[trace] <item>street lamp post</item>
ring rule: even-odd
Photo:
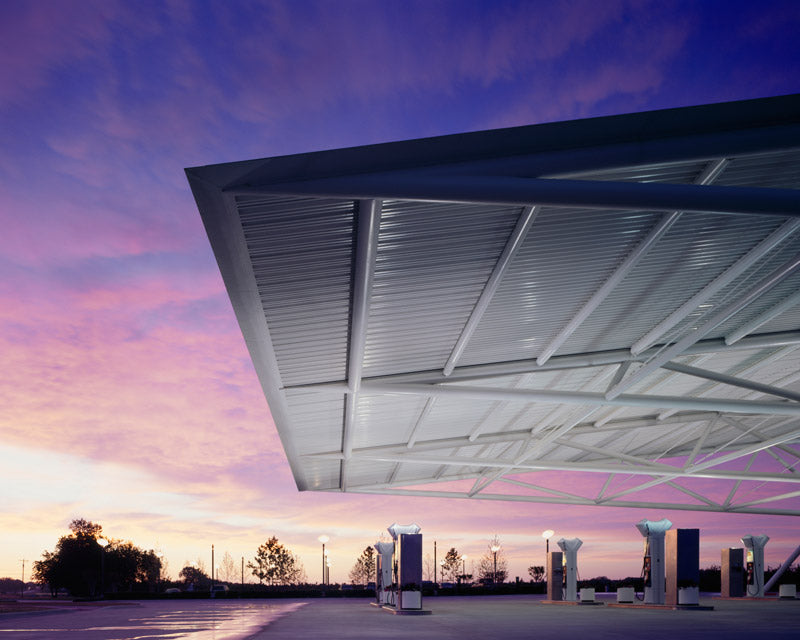
[[[465,562],[468,556],[465,554],[461,556],[462,562],[462,578],[464,583],[466,584],[466,570],[465,566],[466,564]]]
[[[97,543],[101,548],[101,597],[103,597],[105,589],[104,584],[104,565],[105,549],[109,542],[107,539],[101,537],[97,539]]]
[[[497,553],[501,548],[499,544],[495,545],[492,545],[490,548],[493,554],[494,562],[493,584],[497,584]]]
[[[437,541],[434,541],[434,559],[433,563],[434,575],[434,589],[438,588],[437,587]],[[24,563],[23,565],[23,575],[24,573]]]
[[[549,529],[542,532],[542,536],[546,542],[546,553],[545,576],[545,581],[547,581],[547,575],[549,568],[549,540],[554,534],[554,530]]]
[[[330,537],[326,535],[322,535],[318,537],[318,541],[322,543],[322,581],[323,587],[326,583],[326,555],[325,544],[329,541]]]

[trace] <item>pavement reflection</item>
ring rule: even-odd
[[[249,601],[245,602],[201,601],[156,601],[97,608],[73,608],[43,612],[0,615],[0,640],[53,640],[64,636],[89,640],[163,640],[184,638],[190,640],[242,640],[252,636],[276,619],[302,607],[306,602],[279,602]]]

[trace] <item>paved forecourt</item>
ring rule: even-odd
[[[688,640],[773,638],[797,640],[800,627],[800,601],[702,599],[701,604],[713,605],[713,611],[660,610],[595,606],[556,606],[543,603],[541,596],[426,597],[424,607],[433,613],[428,616],[397,616],[369,605],[369,600],[351,599],[192,601],[155,601],[97,608],[77,608],[47,613],[21,613],[0,615],[0,640],[53,640],[66,637],[94,640],[109,640],[186,638],[190,640],[289,640],[358,639],[381,640],[418,638],[428,640],[446,639],[499,638],[506,640],[537,638],[590,638],[594,640],[625,638],[646,638],[650,640]]]

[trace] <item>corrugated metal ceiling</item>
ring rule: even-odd
[[[189,169],[187,174],[299,488],[503,499],[514,481],[513,499],[603,505],[800,514],[794,470],[800,460],[800,299],[800,167],[800,95],[779,98],[523,128],[239,163]],[[598,474],[606,479],[599,494],[591,481],[580,496],[519,479],[533,473]],[[700,486],[710,477],[733,488],[723,502],[695,490],[655,500],[653,476],[673,495],[676,482]],[[519,179],[533,187],[555,185],[554,202],[519,202]],[[621,474],[641,478],[643,492],[605,493]],[[736,500],[738,487],[767,483],[775,492],[758,500]],[[652,206],[632,188],[683,185],[687,191],[654,191]],[[618,194],[587,203],[586,195],[599,183],[618,188]],[[694,194],[713,193],[712,214],[696,208]],[[621,208],[630,191],[641,204]],[[474,185],[496,185],[480,196]],[[458,179],[472,196],[458,196]],[[507,197],[505,177],[516,180]]]

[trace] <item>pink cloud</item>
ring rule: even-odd
[[[234,469],[259,451],[269,460],[278,443],[247,354],[216,275],[209,272],[195,281],[170,280],[168,276],[134,280],[127,287],[88,286],[50,296],[36,287],[22,300],[9,290],[1,302],[2,349],[6,366],[0,374],[0,390],[4,441],[21,443],[36,442],[39,447],[151,469],[189,484],[211,477],[215,492],[231,490],[236,483]],[[219,330],[172,317],[197,303],[207,304],[220,305]]]

